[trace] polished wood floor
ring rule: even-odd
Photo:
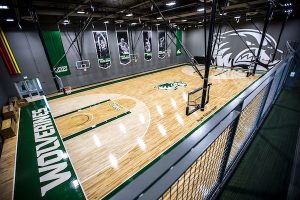
[[[202,86],[202,80],[195,74],[190,66],[184,66],[135,78],[60,98],[49,101],[53,115],[57,116],[108,99],[129,110],[130,114],[87,132],[64,142],[85,191],[89,199],[98,199],[103,197],[132,176],[160,155],[212,114],[254,81],[257,77],[247,78],[244,73],[233,71],[225,71],[221,69],[212,69],[210,79],[212,84],[210,102],[207,106],[205,112],[198,111],[189,116],[185,116],[185,110],[188,92]],[[106,103],[56,119],[60,134],[64,137],[123,112],[123,110],[116,110],[111,102]],[[187,83],[186,87],[180,86],[175,90],[161,90],[156,88],[159,84],[172,81],[180,81]]]
[[[56,123],[60,133],[63,138],[101,123],[102,125],[78,135],[64,142],[66,148],[84,189],[89,199],[101,199],[144,167],[168,149],[202,122],[248,86],[259,77],[246,77],[244,73],[233,71],[225,71],[221,69],[210,69],[210,83],[212,83],[210,101],[204,112],[198,111],[189,116],[185,116],[185,111],[188,92],[202,86],[203,82],[193,71],[190,66],[183,66],[155,73],[93,89],[49,101],[50,107]],[[3,153],[0,164],[0,177],[5,173],[7,178],[0,180],[0,191],[8,191],[4,199],[10,199],[12,187],[14,159],[16,142],[14,138],[5,142]],[[173,81],[185,82],[187,86],[180,86],[175,90],[161,90],[156,87],[160,84]],[[107,120],[129,111],[131,113],[111,121]],[[110,99],[102,104],[83,109],[82,108]],[[59,117],[57,116],[72,112],[72,113]]]

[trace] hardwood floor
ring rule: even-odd
[[[131,76],[125,80],[120,79],[114,83],[99,87],[95,83],[92,90],[84,86],[85,90],[74,94],[53,99],[49,101],[52,114],[62,138],[66,139],[64,143],[74,167],[79,177],[88,199],[100,199],[112,191],[146,166],[186,135],[257,79],[258,76],[246,77],[244,73],[220,69],[211,69],[209,82],[213,84],[210,93],[210,100],[204,112],[198,110],[189,116],[184,115],[189,91],[193,90],[202,86],[203,80],[195,74],[190,66],[182,66],[163,71],[142,75],[138,77]],[[13,184],[16,137],[5,141],[3,152],[0,164],[0,199],[11,199]],[[173,82],[187,83],[186,86],[179,84],[175,90],[158,89]]]
[[[132,176],[160,155],[212,114],[254,81],[258,77],[245,77],[244,73],[233,71],[225,71],[221,69],[212,69],[210,79],[212,84],[210,100],[204,112],[198,111],[189,116],[185,116],[185,110],[188,92],[202,86],[202,80],[193,73],[190,66],[184,66],[139,77],[86,91],[49,101],[52,112],[54,116],[69,112],[75,108],[81,108],[106,99],[110,99],[127,108],[131,113],[121,118],[117,119],[71,139],[65,142],[66,147],[86,193],[89,199],[97,199],[103,197]],[[111,103],[106,103],[80,112],[98,119],[92,123],[87,119],[86,126],[83,118],[77,117],[78,124],[87,127],[94,123],[102,121],[122,112],[113,108]],[[81,129],[73,125],[72,117],[78,113],[55,120],[62,136],[68,135]],[[156,87],[163,83],[172,81],[185,82],[187,86],[180,86],[175,90],[161,90]]]

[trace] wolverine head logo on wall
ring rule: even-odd
[[[219,44],[217,43],[216,47],[213,53],[215,59],[212,63],[218,66],[237,67],[241,67],[247,69],[251,62],[255,60],[255,55],[257,55],[262,34],[258,30],[250,29],[237,29],[238,36],[234,30],[225,32],[220,35],[220,40]],[[280,62],[280,58],[283,52],[282,50],[277,50],[276,58],[271,62],[277,42],[270,34],[266,34],[262,47],[259,62],[262,64],[258,64],[257,70],[268,70],[272,68],[276,63]],[[249,48],[241,41],[240,36],[245,43],[249,46]]]

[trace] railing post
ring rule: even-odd
[[[228,135],[227,140],[225,145],[225,149],[221,162],[221,166],[220,166],[218,178],[217,183],[217,187],[220,185],[226,173],[227,162],[228,162],[232,146],[237,129],[242,111],[244,101],[243,101],[233,110],[240,113],[233,123],[232,125],[231,123],[231,129],[229,134]]]
[[[286,80],[289,75],[290,71],[291,73],[291,68],[292,64],[294,61],[294,54],[288,59],[289,61],[286,65],[287,71],[286,76],[285,76],[283,81],[282,82],[282,86],[285,84]]]
[[[273,100],[273,103],[277,97],[277,96],[281,89],[281,83],[280,85],[281,82],[286,69],[284,68],[287,68],[287,62],[284,67],[283,65],[284,69],[282,71],[282,75],[281,73],[280,78],[278,83],[278,87],[277,87],[275,92],[275,96]]]
[[[263,116],[261,115],[263,115],[263,111],[264,109],[269,96],[271,88],[272,88],[273,81],[275,77],[275,75],[277,71],[276,71],[269,77],[272,77],[272,79],[267,87],[268,87],[263,99],[260,109],[257,120],[255,126],[256,129],[259,125],[259,123],[260,123]]]

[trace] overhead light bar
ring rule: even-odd
[[[7,17],[6,22],[14,22],[14,19],[12,18],[8,18]]]
[[[240,17],[242,16],[236,16],[233,18],[238,19],[242,18]]]
[[[162,17],[157,17],[157,20],[162,20]]]
[[[77,11],[78,14],[85,14],[85,11],[79,10],[81,11]]]
[[[289,14],[293,12],[293,9],[289,9],[284,11],[285,13],[289,13]]]
[[[0,5],[0,9],[3,10],[9,9],[10,8],[6,5]]]
[[[137,25],[139,23],[134,22],[132,23],[130,24],[132,25]]]
[[[202,8],[199,8],[198,7],[197,12],[202,12],[206,9]]]
[[[64,26],[65,25],[70,24],[70,20],[66,19],[63,21]]]
[[[115,20],[115,23],[123,23],[125,21],[123,20]]]
[[[174,1],[168,1],[166,4],[166,6],[172,6],[176,5],[176,2]]]
[[[132,17],[133,15],[133,13],[129,13],[125,15],[128,17]]]
[[[108,24],[110,22],[108,21],[104,21],[105,24]]]
[[[183,18],[182,22],[186,22],[188,20],[184,19]]]

